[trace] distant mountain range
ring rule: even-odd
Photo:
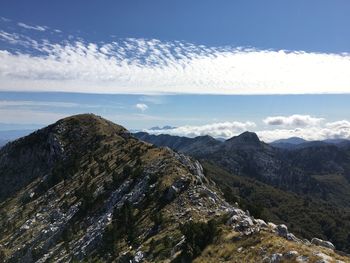
[[[269,220],[274,219],[291,225],[294,231],[299,231],[297,226],[302,227],[304,236],[316,235],[311,229],[320,229],[316,231],[323,237],[331,240],[344,249],[350,248],[350,234],[345,234],[344,229],[350,230],[350,223],[345,223],[350,216],[350,146],[346,140],[330,140],[319,142],[310,142],[297,138],[282,140],[269,144],[262,142],[255,133],[245,132],[222,142],[209,136],[202,136],[193,138],[165,135],[152,135],[145,133],[136,133],[135,137],[159,146],[166,146],[183,153],[188,154],[198,159],[208,168],[218,172],[222,168],[222,175],[224,179],[212,178],[221,188],[231,192],[238,192],[240,196],[245,196],[245,201],[251,200],[250,205],[264,207],[263,213]],[[316,208],[322,208],[322,216],[315,217],[312,222],[308,222],[294,206],[298,204],[305,204],[309,202],[314,203],[315,208],[310,208],[302,213],[318,215]],[[331,224],[328,232],[322,228],[325,220]],[[336,227],[336,222],[341,217],[341,228]],[[266,193],[271,185],[275,194]],[[330,212],[328,206],[332,207],[334,214]],[[289,212],[286,216],[286,208]],[[289,197],[285,199],[280,196]],[[305,229],[311,232],[306,233]]]
[[[320,141],[308,141],[298,137],[292,137],[290,138],[277,140],[269,144],[275,147],[286,149],[291,149],[291,150],[300,148],[304,148],[318,146],[335,145],[339,147],[345,147],[350,146],[350,140],[342,139],[328,139]]]

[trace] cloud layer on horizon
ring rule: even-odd
[[[309,115],[292,115],[290,116],[272,116],[262,120],[266,123],[266,119],[270,119],[279,118],[287,120],[292,120],[296,118],[296,116],[300,119],[305,121],[310,120],[306,123],[287,123],[287,127],[283,127],[268,129],[257,128],[256,123],[250,121],[244,122],[226,122],[209,124],[198,126],[192,126],[190,125],[177,127],[173,129],[163,130],[165,129],[155,130],[153,129],[149,130],[145,129],[144,131],[153,134],[166,134],[190,137],[209,135],[213,137],[227,139],[236,136],[245,131],[252,131],[256,132],[260,139],[266,142],[271,142],[280,139],[284,139],[292,137],[299,137],[311,141],[315,140],[336,139],[350,139],[350,121],[345,120],[323,123],[324,119],[312,117]]]
[[[262,50],[252,48],[222,47],[208,47],[179,41],[167,42],[154,39],[120,39],[116,41],[93,43],[69,36],[49,41],[47,35],[57,32],[46,27],[30,26],[23,24],[18,25],[25,31],[37,30],[40,36],[35,39],[28,33],[0,30],[0,90],[21,91],[59,91],[97,93],[126,93],[155,94],[164,93],[171,94],[184,93],[207,94],[294,94],[317,93],[350,93],[350,54],[309,53],[304,51]]]

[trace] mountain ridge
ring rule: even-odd
[[[283,225],[275,225],[253,217],[236,205],[228,203],[215,183],[207,177],[200,162],[183,154],[174,152],[168,148],[159,148],[136,139],[123,127],[91,114],[84,114],[66,118],[23,138],[9,144],[0,150],[0,159],[1,179],[8,173],[18,178],[30,176],[30,180],[21,182],[17,190],[3,195],[3,200],[0,204],[0,255],[8,262],[64,262],[90,260],[100,262],[217,262],[221,254],[209,252],[219,250],[224,244],[230,252],[225,257],[228,261],[235,262],[273,260],[276,256],[287,261],[305,257],[314,260],[327,256],[345,262],[349,261],[346,255],[336,251],[330,242],[317,239],[306,241],[297,238]],[[5,188],[9,187],[9,182],[1,180],[6,182],[0,187]],[[45,165],[35,166],[39,159]],[[241,246],[245,253],[236,252]],[[255,241],[255,246],[245,245]],[[17,155],[17,166],[13,162]],[[40,154],[37,149],[46,150]],[[299,252],[290,255],[291,250]]]

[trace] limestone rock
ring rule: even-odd
[[[312,244],[328,248],[334,250],[335,248],[335,247],[331,242],[322,240],[318,238],[313,238],[311,241]]]

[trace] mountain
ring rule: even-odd
[[[251,193],[255,196],[248,201],[248,206],[254,206],[258,204],[265,209],[264,219],[281,222],[290,226],[292,230],[305,236],[316,235],[325,236],[343,249],[349,251],[350,243],[350,226],[343,222],[348,222],[350,207],[350,147],[340,147],[331,144],[307,142],[310,146],[298,148],[293,150],[277,148],[263,142],[253,133],[247,132],[216,145],[206,147],[202,145],[201,151],[192,149],[188,152],[185,148],[175,149],[199,159],[203,163],[208,163],[218,171],[222,168],[228,175],[217,185],[223,190],[230,189],[237,192],[237,181],[231,178],[241,178],[240,182],[244,180],[248,180],[247,192],[239,192],[241,196],[248,197],[247,193]],[[324,213],[318,216],[319,220],[307,221],[310,219],[301,220],[300,212],[293,206],[299,204],[310,203],[310,199],[314,202],[314,206],[325,210],[338,211],[333,213]],[[320,213],[310,208],[304,212],[308,218]],[[271,194],[266,193],[267,189],[274,189],[275,194],[273,199]],[[187,144],[191,145],[196,138],[188,140]],[[155,141],[158,146],[162,146],[161,141]],[[308,229],[308,234],[299,229]],[[277,196],[290,196],[286,199]],[[167,138],[170,146],[171,138]],[[265,186],[259,189],[258,185]],[[249,180],[256,182],[252,184]],[[291,193],[297,195],[292,197]],[[211,179],[215,180],[215,175]],[[327,227],[324,227],[326,221]]]
[[[307,141],[301,138],[297,137],[289,137],[291,138],[284,139],[280,139],[273,142],[270,144],[278,144],[282,143],[293,144],[295,145],[307,142]]]
[[[84,114],[65,118],[49,126],[8,144],[0,150],[0,259],[5,262],[198,262],[217,262],[223,259],[228,262],[275,262],[283,260],[287,262],[309,259],[313,261],[327,259],[349,262],[349,257],[335,249],[332,243],[315,238],[310,241],[300,239],[288,231],[286,226],[269,223],[251,216],[249,212],[244,212],[238,204],[228,203],[220,190],[210,178],[219,175],[216,169],[204,171],[199,161],[182,154],[174,152],[168,148],[158,148],[135,138],[124,128],[92,114]]]
[[[178,136],[174,136],[165,134],[155,135],[149,134],[145,132],[140,132],[132,134],[139,139],[153,144],[159,146],[165,146],[180,152],[183,152],[189,154],[198,154],[204,151],[206,152],[210,152],[212,148],[216,148],[214,147],[222,144],[222,141],[217,140],[210,136],[200,136],[193,138],[184,137]]]
[[[270,145],[271,145],[278,148],[287,149],[294,149],[298,148],[298,146],[302,144],[307,143],[307,141],[301,138],[297,137],[293,137],[285,139],[281,139],[271,142]]]
[[[350,145],[350,141],[345,139],[328,139],[320,141],[307,141],[301,138],[297,137],[290,137],[292,138],[277,140],[269,144],[277,148],[287,149],[292,150],[311,147],[318,146],[336,145],[336,146],[344,148],[345,147],[349,147]]]

